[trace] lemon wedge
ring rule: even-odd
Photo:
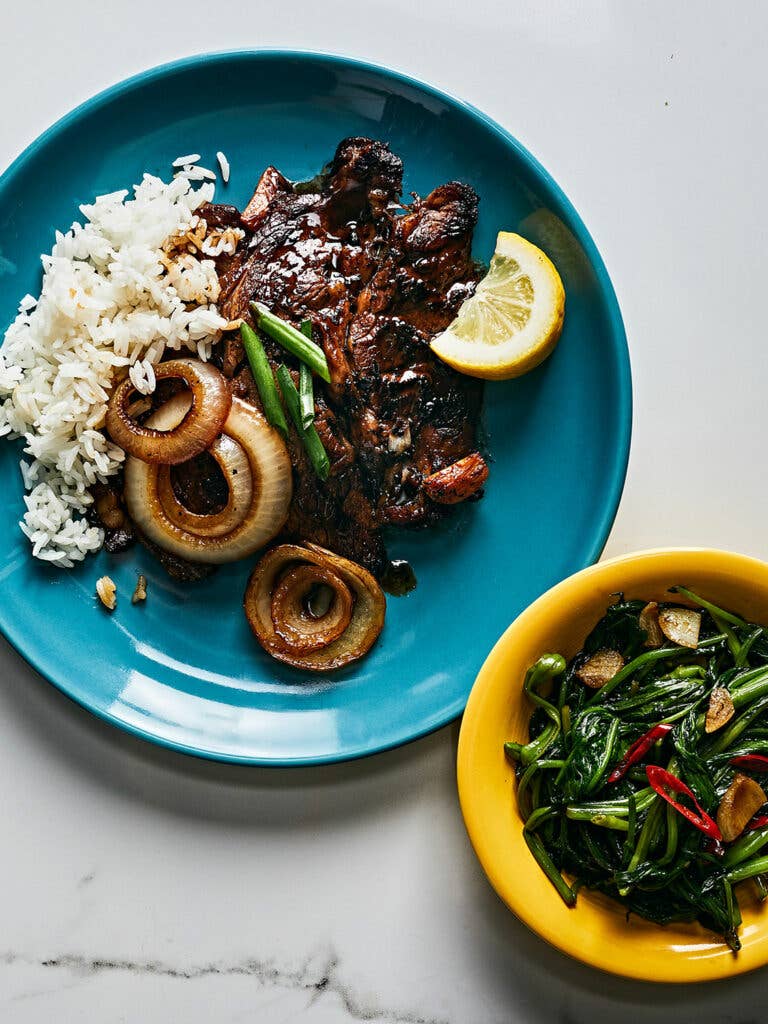
[[[456,318],[447,329],[433,339],[431,346],[436,355],[459,372],[472,376],[490,379],[507,379],[522,375],[541,363],[553,350],[561,334],[564,314],[565,294],[560,276],[547,255],[520,235],[500,231],[488,273],[479,283],[474,294],[462,304]]]

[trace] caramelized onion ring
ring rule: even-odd
[[[246,617],[260,644],[270,655],[296,668],[319,672],[331,671],[356,661],[370,650],[383,628],[386,606],[385,597],[379,585],[369,572],[353,562],[313,544],[303,546],[283,544],[266,553],[256,566],[247,585],[244,601]],[[345,591],[352,597],[350,620],[341,633],[316,650],[308,650],[307,644],[313,645],[321,624],[327,626],[329,637],[337,627],[329,628],[328,616],[338,616],[345,606]],[[334,590],[334,600],[324,616],[314,620],[303,608],[312,587],[320,581]],[[305,566],[323,570],[322,577],[313,570],[312,575],[299,573]],[[294,635],[295,631],[303,634],[300,642]]]
[[[287,570],[281,578],[272,595],[271,606],[271,617],[277,635],[292,653],[311,653],[322,649],[340,637],[350,624],[353,606],[352,592],[339,576],[326,567],[303,563]],[[320,584],[329,587],[333,595],[327,611],[321,616],[313,616],[309,610],[309,599],[312,593]]]
[[[253,495],[253,479],[247,455],[241,444],[225,433],[214,440],[207,453],[217,462],[228,488],[228,501],[220,512],[209,514],[197,514],[188,509],[177,497],[171,481],[171,470],[169,466],[160,466],[157,475],[157,490],[159,499],[167,517],[181,529],[199,536],[208,537],[222,536],[230,532],[242,522],[249,510]]]
[[[257,409],[234,397],[223,433],[238,443],[247,456],[252,486],[251,500],[238,525],[221,536],[206,536],[181,527],[169,515],[161,499],[159,483],[161,467],[148,464],[132,456],[125,461],[125,500],[129,514],[140,531],[151,541],[172,554],[189,561],[219,564],[235,560],[253,553],[274,538],[285,522],[292,494],[292,471],[285,442]],[[184,418],[190,403],[189,393],[182,393],[171,399],[151,416],[147,424],[154,429],[171,429]]]
[[[169,465],[182,463],[205,451],[220,433],[230,411],[231,395],[226,379],[215,367],[194,359],[178,359],[158,364],[154,369],[156,380],[178,379],[186,384],[192,397],[187,414],[173,427],[162,428],[154,424],[154,415],[143,425],[136,424],[125,405],[136,389],[128,377],[114,388],[107,409],[105,425],[113,441],[129,454],[146,462]]]

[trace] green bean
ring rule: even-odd
[[[263,303],[255,301],[249,304],[256,318],[257,326],[285,349],[296,357],[324,380],[330,383],[330,375],[327,360],[322,348],[306,337],[294,327],[270,311]]]
[[[242,323],[240,329],[241,337],[267,421],[286,438],[288,430],[272,369],[267,358],[262,342],[248,324]]]

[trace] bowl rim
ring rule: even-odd
[[[624,947],[602,947],[599,954],[585,953],[580,944],[540,920],[519,897],[510,881],[511,873],[500,868],[496,851],[487,837],[476,800],[478,776],[474,754],[485,702],[504,663],[508,646],[537,619],[542,610],[566,597],[575,597],[602,577],[610,579],[625,566],[677,558],[694,558],[703,562],[705,571],[728,568],[733,575],[748,579],[760,574],[763,578],[762,588],[768,593],[768,562],[757,557],[725,549],[691,546],[675,546],[644,549],[615,556],[582,569],[551,587],[516,617],[496,642],[479,672],[469,698],[459,734],[456,771],[459,801],[468,838],[488,880],[498,896],[523,924],[549,944],[570,957],[593,968],[618,976],[651,983],[683,984],[723,980],[758,969],[768,963],[768,917],[765,924],[765,939],[762,950],[751,947],[740,952],[738,957],[698,958],[684,955],[660,967],[658,961],[645,967],[641,958],[632,958]],[[578,914],[578,903],[569,913]]]
[[[208,65],[251,62],[292,61],[370,73],[412,89],[451,108],[459,109],[500,139],[539,182],[555,207],[565,216],[595,274],[596,287],[604,307],[616,365],[619,421],[615,436],[614,461],[606,477],[606,499],[600,516],[591,525],[592,544],[585,547],[585,564],[590,564],[600,557],[616,515],[626,479],[632,431],[632,382],[627,338],[616,294],[603,260],[585,224],[569,198],[545,168],[506,128],[471,104],[445,91],[386,65],[342,55],[320,51],[277,47],[229,49],[205,51],[150,67],[104,88],[67,112],[36,137],[0,174],[0,191],[20,174],[45,146],[83,118],[126,95],[164,77]],[[402,746],[430,734],[460,717],[467,702],[461,697],[437,715],[433,715],[388,741],[362,744],[339,753],[290,757],[268,757],[232,754],[170,740],[87,703],[73,693],[67,681],[46,670],[37,651],[28,644],[21,629],[0,614],[0,634],[30,666],[64,694],[97,717],[134,736],[182,754],[225,763],[276,768],[317,766],[362,758]]]

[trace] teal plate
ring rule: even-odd
[[[144,170],[167,176],[176,155],[197,151],[214,168],[216,150],[224,150],[233,166],[230,185],[217,188],[217,199],[244,205],[263,168],[272,163],[295,180],[313,176],[348,134],[386,139],[406,164],[405,190],[423,193],[452,178],[471,183],[482,198],[474,254],[487,261],[499,229],[517,231],[543,247],[557,264],[567,291],[565,327],[560,345],[545,365],[519,380],[487,386],[484,417],[492,461],[486,496],[436,532],[398,533],[389,538],[390,554],[412,562],[419,582],[412,595],[389,599],[386,626],[370,657],[331,678],[308,678],[271,660],[257,647],[240,607],[250,562],[228,566],[204,583],[184,586],[172,582],[140,546],[119,557],[102,553],[74,571],[54,571],[35,563],[16,524],[23,511],[17,445],[0,444],[0,581],[0,630],[40,673],[91,712],[137,735],[183,752],[233,762],[275,765],[322,763],[359,757],[404,743],[439,727],[462,713],[476,673],[499,634],[521,610],[550,586],[599,558],[614,517],[625,477],[631,429],[631,382],[625,335],[613,289],[596,247],[570,203],[548,174],[514,138],[476,109],[400,74],[349,59],[304,53],[256,51],[199,56],[150,71],[109,89],[72,112],[33,143],[0,179],[0,326],[10,324],[21,296],[39,291],[40,253],[50,251],[54,233],[79,217],[78,205],[139,180]],[[105,572],[116,580],[121,601],[111,617],[94,603],[94,581]],[[148,576],[148,600],[142,606],[129,603],[138,570]]]

